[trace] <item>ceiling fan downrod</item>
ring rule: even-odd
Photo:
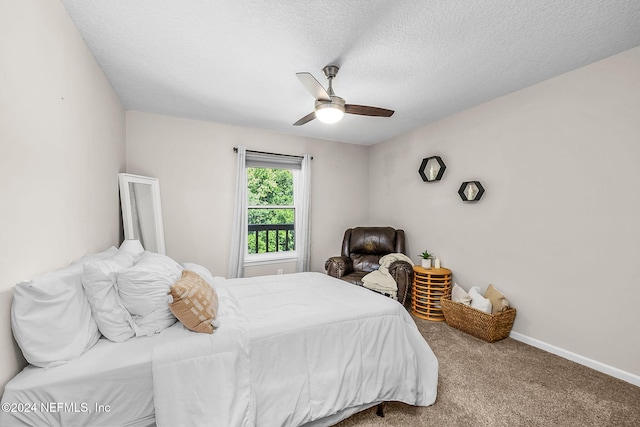
[[[328,89],[327,91],[330,96],[335,96],[334,89],[333,91],[332,85],[332,81],[334,77],[336,77],[337,74],[339,70],[339,67],[335,65],[326,65],[322,70],[328,80]]]

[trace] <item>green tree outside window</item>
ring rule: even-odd
[[[276,226],[289,225],[289,228],[293,228],[295,213],[293,190],[293,174],[291,170],[285,169],[260,168],[254,167],[247,169],[248,203],[248,225],[274,225],[273,230],[249,231],[248,236],[248,253],[261,253],[293,250],[295,238],[294,230],[276,230]],[[256,238],[257,240],[257,252],[256,249]]]

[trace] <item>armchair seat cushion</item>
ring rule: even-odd
[[[362,278],[369,272],[363,271],[354,271],[349,274],[342,277],[341,279],[355,285],[362,286],[363,286],[363,283]]]

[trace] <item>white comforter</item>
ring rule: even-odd
[[[156,421],[158,426],[296,426],[320,419],[319,425],[328,425],[340,419],[335,413],[380,401],[399,401],[414,405],[426,406],[434,403],[436,397],[438,366],[437,360],[405,309],[397,301],[317,272],[221,281],[216,287],[220,300],[219,326],[214,334],[195,334],[191,337],[157,347],[152,356]]]

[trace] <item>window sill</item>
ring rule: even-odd
[[[289,252],[281,252],[258,254],[249,254],[245,256],[244,264],[245,266],[260,265],[273,264],[287,262],[296,262],[298,259],[297,253],[294,250]]]

